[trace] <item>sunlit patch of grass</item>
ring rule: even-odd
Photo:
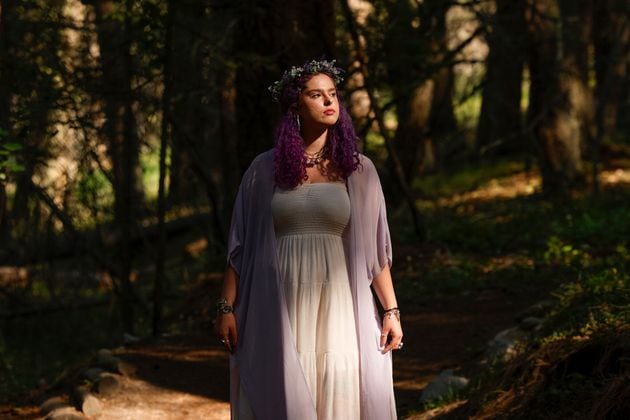
[[[415,179],[412,184],[412,188],[418,191],[422,191],[423,195],[431,197],[446,197],[476,189],[492,180],[515,174],[523,170],[523,163],[512,160],[498,161],[490,165],[472,164],[463,167],[453,172],[443,172],[435,174],[424,175]]]

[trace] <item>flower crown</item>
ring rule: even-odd
[[[332,77],[336,85],[340,84],[343,80],[342,74],[343,70],[340,68],[335,66],[335,60],[328,61],[326,60],[311,60],[299,67],[293,66],[289,69],[285,71],[281,79],[273,83],[268,89],[271,93],[272,99],[276,102],[280,102],[281,93],[286,86],[293,81],[305,75],[321,73],[326,73]]]

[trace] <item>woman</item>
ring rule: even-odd
[[[331,61],[313,61],[289,70],[270,89],[275,100],[280,102],[283,115],[278,128],[276,148],[258,156],[244,174],[235,203],[229,239],[228,261],[221,298],[217,303],[216,333],[230,352],[232,418],[268,419],[344,419],[383,420],[396,418],[392,378],[391,350],[402,348],[402,329],[390,272],[391,246],[384,199],[377,173],[371,161],[356,151],[356,136],[349,115],[339,101],[336,87],[341,81],[341,70]],[[370,287],[374,289],[384,310],[384,317],[380,319]]]

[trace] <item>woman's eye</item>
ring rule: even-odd
[[[320,96],[319,94],[315,94],[311,95],[312,98],[316,98]]]

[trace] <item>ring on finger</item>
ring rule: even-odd
[[[397,349],[401,350],[404,344],[402,341],[398,344]]]

